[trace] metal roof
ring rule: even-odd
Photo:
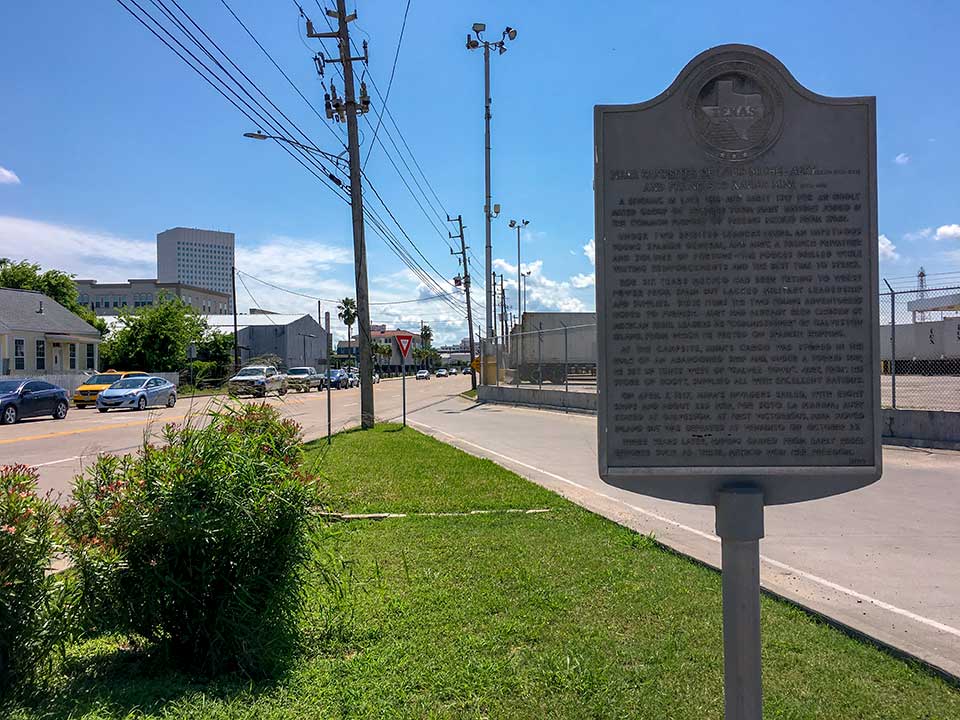
[[[39,332],[56,335],[74,335],[96,340],[100,339],[100,331],[46,295],[35,291],[0,288],[0,330],[9,331]]]

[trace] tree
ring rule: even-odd
[[[425,348],[430,348],[432,345],[432,341],[433,335],[432,328],[428,325],[423,325],[420,333],[422,344]]]
[[[376,358],[378,365],[382,365],[383,358],[389,358],[392,354],[392,346],[386,343],[378,343],[373,343],[372,350],[374,358]]]
[[[204,319],[192,308],[178,298],[168,300],[161,299],[156,305],[139,308],[135,313],[121,307],[117,325],[100,348],[102,366],[122,369],[141,369],[154,372],[180,371],[186,363],[188,346],[202,342],[206,326]]]
[[[15,263],[8,258],[0,258],[0,287],[35,291],[43,293],[99,330],[102,335],[106,333],[107,326],[104,320],[95,316],[92,310],[80,304],[78,291],[73,280],[74,276],[58,270],[49,270],[43,271],[40,265],[24,260]]]
[[[233,353],[234,339],[232,334],[210,329],[195,345],[196,349],[196,366],[209,368],[207,372],[215,378],[226,377],[232,371],[234,359]]]
[[[337,307],[338,315],[339,319],[346,325],[347,331],[348,349],[350,348],[351,334],[351,328],[357,319],[357,310],[355,300],[346,296],[340,302]]]

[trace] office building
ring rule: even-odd
[[[229,295],[232,291],[232,274],[235,263],[235,237],[233,233],[180,227],[176,227],[157,234],[157,263],[159,283],[178,283]],[[232,305],[227,309],[232,313]]]

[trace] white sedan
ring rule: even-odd
[[[426,370],[420,370],[416,373],[415,380],[427,380],[431,379],[430,373]]]

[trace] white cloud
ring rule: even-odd
[[[587,274],[583,273],[579,273],[570,277],[570,281],[573,287],[580,289],[592,286],[595,284],[595,274],[591,273]]]
[[[19,177],[13,171],[1,166],[0,167],[0,185],[5,184],[20,184],[21,182]]]
[[[900,256],[896,251],[896,246],[889,239],[886,235],[882,234],[879,237],[878,246],[880,259],[887,260],[898,260]]]
[[[911,160],[911,156],[906,153],[899,153],[894,159],[895,164],[904,165],[908,164]]]
[[[155,242],[122,237],[107,233],[11,216],[0,216],[0,254],[15,261],[26,259],[47,268],[56,268],[83,278],[92,278],[102,282],[123,281],[129,278],[156,277],[156,259]]]
[[[960,224],[949,224],[938,227],[936,231],[935,238],[938,240],[943,240],[947,239],[952,240],[960,240]]]
[[[591,265],[595,265],[595,242],[592,237],[583,247],[584,254],[588,259]]]
[[[526,290],[526,310],[533,311],[583,312],[590,309],[586,302],[575,294],[576,286],[571,282],[554,280],[543,274],[543,260],[539,259],[529,263],[524,263],[523,267],[532,273],[523,283]],[[502,271],[505,277],[505,286],[514,290],[514,305],[517,285],[516,275],[517,267],[498,257],[493,263],[494,267]]]
[[[929,227],[915,231],[906,233],[902,236],[904,240],[910,242],[929,238],[933,233],[933,228]]]

